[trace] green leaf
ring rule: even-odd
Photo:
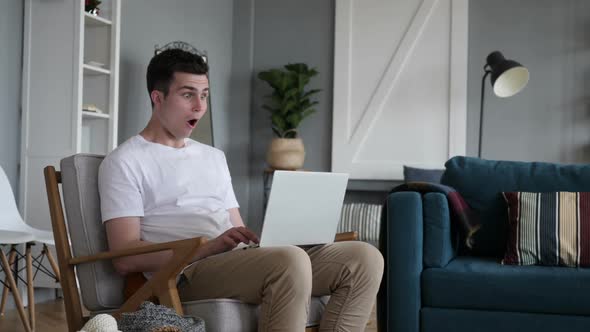
[[[284,96],[285,99],[292,99],[296,97],[299,91],[299,90],[295,88],[290,88],[292,89],[287,90]]]
[[[309,84],[311,77],[316,76],[319,72],[314,68],[310,68],[306,63],[290,63],[280,68],[275,68],[259,72],[257,76],[259,79],[269,84],[273,90],[272,93],[265,97],[269,99],[269,102],[261,107],[270,113],[274,133],[278,136],[282,134],[285,138],[296,135],[295,131],[300,124],[302,120],[314,113],[316,111],[311,106],[318,105],[318,101],[311,101],[310,97],[315,96],[321,89],[313,89],[306,91],[305,87]]]
[[[284,98],[275,92],[270,97],[272,102],[276,105],[280,107],[280,105],[282,105]]]
[[[273,114],[271,117],[272,122],[275,127],[277,127],[277,129],[281,131],[285,131],[286,127],[286,123],[284,119],[280,115],[276,114]]]
[[[279,137],[283,137],[282,131],[281,133],[275,126],[272,126],[271,128],[272,130],[275,134],[276,135]]]
[[[277,89],[280,85],[280,83],[282,79],[283,74],[280,70],[274,69],[272,69],[272,70],[260,72],[257,77],[268,83],[272,88]]]
[[[303,73],[308,71],[308,68],[306,64],[302,63],[294,63],[292,64],[288,64],[284,66],[288,71],[291,71],[297,73]]]
[[[296,101],[290,100],[292,101],[288,101],[283,105],[282,110],[282,114],[285,115],[295,107],[297,106],[297,105]]]
[[[296,129],[293,128],[293,129],[287,131],[283,133],[283,137],[286,138],[296,138],[298,133],[297,133]]]
[[[297,113],[293,113],[288,116],[287,117],[287,123],[293,128],[297,128],[300,123],[302,119],[302,118],[301,114]]]
[[[314,105],[314,103],[318,103],[316,102],[309,102],[311,101],[307,98],[305,99],[300,101],[300,110],[302,111]]]

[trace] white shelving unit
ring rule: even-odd
[[[51,226],[42,169],[49,164],[59,168],[60,159],[76,153],[106,154],[116,147],[117,140],[120,24],[120,0],[102,0],[98,17],[84,11],[84,0],[53,1],[39,0],[25,0],[22,107],[22,146],[20,176],[20,209],[26,222],[35,227],[50,230]],[[35,285],[42,287],[57,287],[53,281],[38,274]],[[88,105],[92,105],[101,112],[91,112],[83,109]]]
[[[110,115],[108,114],[91,112],[89,111],[82,111],[83,120],[84,119],[109,119],[110,117]]]
[[[85,76],[95,76],[106,75],[110,75],[110,70],[104,69],[103,68],[88,64],[84,64],[83,67]]]
[[[89,26],[110,26],[112,25],[112,21],[103,17],[90,14],[86,12],[84,12],[85,20],[85,24]]]

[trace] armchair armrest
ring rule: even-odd
[[[176,286],[176,277],[182,270],[192,259],[199,249],[207,240],[202,237],[162,243],[146,246],[115,251],[103,252],[89,256],[75,257],[71,258],[68,263],[70,265],[77,265],[102,260],[148,253],[166,250],[173,250],[173,255],[170,262],[137,290],[119,309],[114,315],[118,320],[122,313],[136,310],[142,302],[153,296],[159,299],[160,304],[173,308],[179,315],[183,315],[183,311]]]
[[[88,263],[100,260],[113,259],[127,256],[131,256],[167,250],[171,250],[186,249],[196,242],[201,241],[201,237],[197,238],[194,238],[182,240],[160,243],[140,247],[111,251],[101,252],[93,255],[73,257],[69,260],[68,264],[73,265],[77,265],[85,263]],[[203,243],[207,241],[204,238]]]
[[[352,232],[348,232],[338,233],[336,234],[334,242],[349,241],[354,241],[358,240],[358,232],[354,231],[350,231]]]

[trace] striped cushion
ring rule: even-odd
[[[574,267],[583,266],[590,266],[590,192],[551,192],[543,193],[521,192],[504,192],[504,198],[508,204],[509,222],[509,236],[503,264],[566,266]]]
[[[359,240],[375,244],[378,244],[382,204],[356,203],[345,203],[342,208],[341,219],[337,232],[340,233],[342,232],[357,231]]]

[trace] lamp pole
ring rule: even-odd
[[[481,158],[482,143],[483,129],[483,115],[484,105],[485,85],[485,81],[487,77],[491,72],[487,63],[484,67],[485,72],[482,78],[481,85],[480,111],[479,120],[479,129],[478,152],[478,157]]]
[[[529,73],[527,69],[519,63],[513,60],[507,60],[500,51],[495,51],[486,56],[486,64],[483,68],[485,73],[482,78],[481,87],[480,109],[479,126],[478,157],[481,158],[482,146],[484,108],[485,86],[485,80],[491,73],[491,84],[495,95],[502,98],[512,96],[521,91],[527,85],[529,78]]]

